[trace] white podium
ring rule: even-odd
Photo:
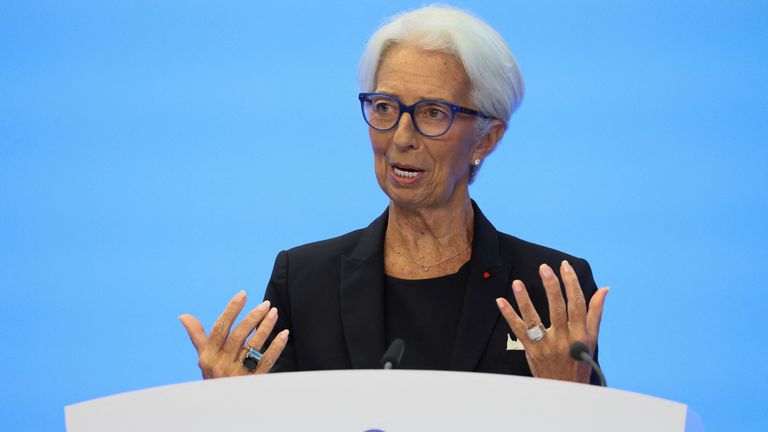
[[[285,373],[191,382],[125,393],[67,406],[65,412],[67,431],[74,432],[261,431],[452,431],[581,431],[598,432],[663,431],[696,432],[702,430],[700,420],[684,404],[614,389],[542,379],[492,374],[432,371],[386,370],[348,370]]]

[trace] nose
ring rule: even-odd
[[[399,150],[404,151],[411,149],[416,149],[419,147],[418,136],[419,134],[416,130],[410,113],[403,113],[395,130],[393,137],[393,143]]]

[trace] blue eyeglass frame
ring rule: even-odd
[[[446,134],[452,126],[455,117],[457,113],[462,113],[479,117],[485,119],[490,119],[491,117],[477,110],[456,105],[442,100],[430,99],[421,100],[411,105],[406,105],[396,97],[392,95],[384,93],[359,93],[358,98],[361,105],[361,111],[365,121],[371,128],[380,131],[386,131],[391,130],[398,126],[403,113],[408,113],[415,130],[421,134],[430,138],[435,138]],[[436,135],[430,135],[423,132],[418,125],[414,115],[415,107],[418,105],[429,102],[442,104],[448,106],[451,110],[451,117],[448,126],[444,132]],[[393,126],[385,129],[377,128],[369,123],[365,111],[365,100],[375,96],[380,96],[388,98],[396,102],[399,107],[399,115]]]

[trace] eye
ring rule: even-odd
[[[444,113],[438,109],[432,108],[426,111],[427,115],[427,116],[431,118],[440,118]]]
[[[419,109],[419,113],[420,117],[426,120],[435,121],[442,121],[446,120],[450,118],[449,109],[445,107],[438,104],[430,104]]]
[[[374,99],[371,101],[372,111],[381,114],[388,114],[394,112],[397,108],[393,102],[389,100],[385,99]]]

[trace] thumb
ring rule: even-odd
[[[207,341],[207,336],[203,326],[197,318],[188,314],[183,314],[178,317],[182,324],[185,328],[191,341],[199,355],[202,351]]]
[[[587,316],[587,333],[590,340],[596,345],[599,335],[599,331],[605,300],[609,290],[608,286],[599,289],[592,297],[590,301]]]

